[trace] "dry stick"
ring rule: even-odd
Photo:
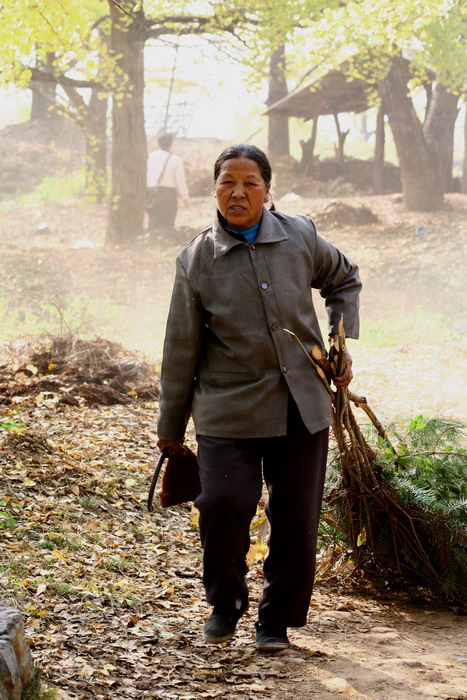
[[[350,438],[354,460],[358,466],[359,477],[362,481],[362,474],[366,473],[370,478],[376,488],[379,488],[379,484],[374,474],[369,461],[367,447],[362,435],[359,427],[348,402],[349,393],[347,389],[343,390],[338,389],[337,393],[342,404],[341,414],[338,418],[338,423],[344,425]],[[342,318],[339,325],[339,345],[338,368],[341,374],[345,371],[345,339]]]
[[[322,368],[309,354],[296,334],[288,330],[283,329],[296,341],[303,352],[316,371],[331,398],[333,407],[333,425],[340,452],[343,476],[348,477],[361,488],[354,494],[359,500],[359,509],[361,514],[362,508],[361,499],[369,496],[376,500],[382,510],[386,512],[389,517],[395,557],[399,569],[413,570],[408,566],[400,562],[398,551],[398,543],[405,541],[412,551],[419,557],[435,579],[440,580],[439,574],[432,565],[420,541],[414,525],[414,519],[377,481],[368,458],[366,447],[363,448],[364,464],[376,487],[372,489],[356,474],[350,459],[340,418],[345,410],[346,390],[333,391]],[[365,411],[376,428],[379,435],[385,439],[392,452],[396,455],[396,451],[389,441],[386,432],[363,397],[358,397],[347,392],[354,403]],[[339,333],[339,348],[341,354],[337,364],[337,374],[343,374],[342,363],[344,343],[342,338],[343,328],[340,322]],[[391,506],[400,512],[403,519],[409,522],[394,521],[391,512]],[[352,418],[352,423],[357,426],[363,447],[365,442],[354,416],[347,402],[348,413]],[[360,467],[359,451],[349,450],[356,464]],[[351,533],[351,541],[355,541],[355,533],[352,517],[350,521]],[[355,440],[354,429],[348,430],[350,441]],[[367,515],[367,524],[371,530],[371,518]],[[335,368],[335,361],[330,361],[331,370]],[[354,509],[349,502],[350,513]],[[419,572],[414,571],[418,575],[424,575]],[[338,405],[344,402],[344,406]]]
[[[349,398],[357,407],[362,409],[368,416],[376,429],[378,434],[386,441],[393,454],[397,454],[395,449],[389,440],[387,432],[382,425],[371,408],[369,406],[365,397],[360,397],[353,393],[349,391]]]
[[[305,348],[301,341],[296,334],[289,330],[284,328],[283,330],[291,336],[297,343],[309,361],[317,372],[319,377],[332,399],[334,394],[330,386],[323,370],[315,361],[310,355]]]
[[[401,563],[398,552],[398,546],[403,540],[410,548],[423,562],[426,567],[437,580],[440,580],[439,574],[432,565],[421,543],[414,525],[414,518],[384,489],[381,490],[381,485],[377,482],[367,456],[365,453],[366,460],[365,460],[372,478],[379,492],[378,495],[364,484],[360,482],[360,486],[379,503],[379,505],[388,515],[390,522],[394,553],[399,571],[403,568],[412,571],[413,569],[405,564]],[[391,517],[391,508],[399,510],[403,517],[408,522],[402,522]],[[359,428],[351,411],[349,412],[359,432]],[[371,529],[371,518],[367,517],[367,526]],[[358,497],[368,498],[362,492]],[[345,468],[349,469],[348,461]],[[350,470],[354,477],[356,473]],[[360,434],[361,438],[364,444],[363,436]]]
[[[312,346],[312,348],[310,353],[313,359],[318,363],[325,373],[326,377],[331,378],[332,374],[331,368],[328,359],[318,345]]]
[[[355,433],[362,452],[367,474],[373,483],[375,489],[379,489],[380,485],[374,474],[371,463],[368,456],[368,452],[367,445],[364,439],[358,424],[352,411],[349,408],[349,412],[351,419],[352,423],[352,427]]]
[[[337,355],[337,369],[336,376],[340,376],[345,372],[346,361],[345,350],[346,352],[344,325],[343,322],[343,316],[341,315],[338,326]],[[337,423],[339,427],[343,425],[344,421],[344,413],[348,403],[346,387],[342,388],[337,387],[335,399],[336,403]]]
[[[346,411],[344,416],[345,424],[346,429],[350,439],[350,443],[354,460],[358,469],[358,479],[362,482],[361,457],[359,453],[357,441],[353,430],[350,423],[349,412],[350,411]]]

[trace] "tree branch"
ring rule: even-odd
[[[31,72],[32,80],[43,82],[52,82],[62,86],[67,86],[75,88],[103,88],[102,84],[93,80],[80,80],[68,77],[62,74],[57,75],[49,71],[44,71],[35,67],[28,68]]]
[[[130,17],[134,19],[135,15],[127,10],[116,0],[109,0],[109,2],[111,2],[113,4],[125,14]]]
[[[201,34],[212,30],[212,32],[219,31],[228,32],[235,35],[236,25],[234,21],[224,22],[215,15],[210,17],[191,15],[174,15],[156,18],[145,18],[145,35],[147,39],[154,38],[156,39],[165,34],[183,35],[188,34]],[[179,25],[178,27],[172,25]]]

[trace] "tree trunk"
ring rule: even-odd
[[[144,47],[145,39],[142,10],[134,14],[135,0],[122,0],[117,4],[109,0],[109,8],[111,19],[111,33],[112,49],[118,57],[118,66],[122,74],[117,78],[122,86],[122,92],[112,97],[112,193],[107,228],[106,243],[110,245],[128,245],[142,233],[145,207],[146,173],[147,150],[144,123]]]
[[[465,107],[464,126],[464,144],[463,167],[463,171],[461,181],[461,192],[467,195],[467,106]]]
[[[394,57],[390,70],[380,87],[382,96],[397,150],[401,175],[403,200],[408,209],[416,211],[427,211],[439,209],[443,206],[443,191],[434,156],[423,134],[423,128],[414,108],[408,89],[409,72],[407,62],[400,57]]]
[[[289,156],[289,135],[288,116],[284,114],[270,114],[268,121],[268,156],[274,166],[280,158]],[[285,58],[285,45],[281,45],[272,52],[270,60],[269,81],[269,88],[267,104],[270,105],[287,95],[288,91],[285,74],[286,59]]]
[[[373,190],[374,194],[382,194],[384,191],[384,167],[385,145],[385,114],[383,104],[382,103],[378,109],[377,115],[375,139],[374,167],[373,186]]]
[[[437,83],[434,89],[423,131],[425,138],[433,153],[437,164],[438,172],[444,192],[452,191],[452,174],[455,124],[459,110],[458,105],[459,98],[447,90],[441,83]]]
[[[85,188],[86,194],[91,196],[99,202],[103,201],[106,193],[107,175],[107,159],[106,128],[108,99],[99,99],[98,95],[99,89],[93,88],[89,105],[89,118],[84,129],[86,140],[85,173]]]
[[[312,121],[312,130],[310,138],[308,141],[301,140],[300,145],[302,149],[302,157],[300,163],[299,171],[303,176],[307,176],[311,175],[313,169],[314,155],[314,151],[316,143],[318,121],[319,115],[316,115]]]
[[[56,83],[51,81],[45,81],[31,80],[29,87],[32,92],[32,99],[30,119],[34,120],[50,118],[53,114],[52,108],[56,103]],[[51,52],[46,54],[46,60],[42,61],[36,57],[36,67],[48,71],[52,66],[53,61],[56,55]]]

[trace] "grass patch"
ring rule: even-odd
[[[0,531],[13,530],[17,527],[21,509],[19,504],[13,503],[10,498],[6,497],[4,499],[0,499]]]
[[[419,342],[424,338],[431,340],[435,338],[440,342],[454,340],[458,334],[443,314],[433,312],[418,305],[411,310],[392,315],[385,313],[383,318],[369,319],[368,315],[362,319],[361,337],[366,345],[378,347],[399,346],[404,344],[412,345],[415,341]]]
[[[112,330],[114,321],[118,320],[124,312],[121,306],[117,304],[108,297],[103,296],[99,298],[99,304],[83,295],[75,295],[67,301],[42,298],[36,298],[26,295],[20,301],[18,305],[13,308],[5,297],[0,297],[0,321],[2,328],[2,338],[7,339],[15,339],[22,336],[31,336],[44,335],[61,336],[69,334],[74,336],[98,332],[104,336]]]
[[[43,203],[58,203],[80,198],[84,195],[85,177],[84,170],[78,170],[68,175],[48,177],[44,178],[41,182],[31,193],[25,194],[18,194],[16,198],[16,204],[23,206],[33,206]]]
[[[42,685],[40,670],[36,670],[30,682],[23,691],[21,698],[21,700],[57,700],[57,689],[45,689]]]

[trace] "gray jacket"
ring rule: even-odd
[[[304,216],[291,216],[265,209],[256,241],[250,244],[238,240],[223,229],[219,221],[198,235],[178,256],[176,275],[168,318],[162,365],[158,431],[160,440],[179,440],[184,436],[186,416],[191,410],[197,433],[217,437],[265,437],[280,436],[286,433],[288,392],[290,391],[310,432],[315,433],[331,424],[330,399],[311,365],[298,346],[283,329],[295,332],[308,350],[315,344],[324,346],[312,300],[311,288],[318,288],[327,308],[330,332],[337,332],[338,321],[343,313],[346,336],[358,338],[358,299],[361,288],[357,266],[332,245],[319,236],[311,219]]]

